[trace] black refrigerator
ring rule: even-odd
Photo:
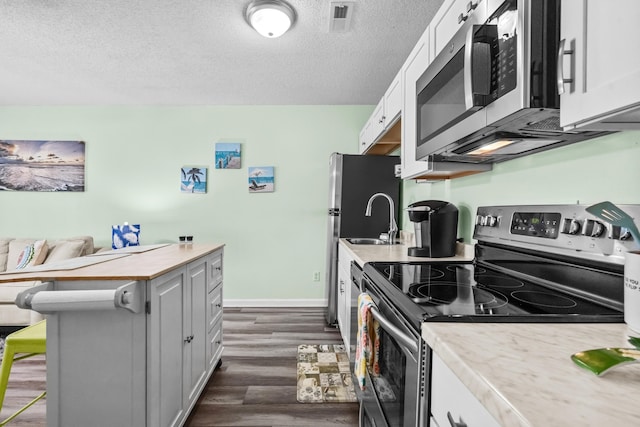
[[[399,220],[401,180],[395,176],[395,166],[400,164],[400,158],[396,156],[352,155],[333,153],[330,158],[330,174],[327,249],[326,292],[327,307],[325,313],[326,320],[329,325],[335,325],[337,321],[338,271],[338,244],[340,238],[357,237],[378,237],[389,230],[389,207],[387,200],[380,198],[374,202],[370,218],[364,215],[370,197],[376,193],[384,193],[391,197],[395,205],[395,220]]]

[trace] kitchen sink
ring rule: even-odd
[[[346,240],[350,243],[356,245],[390,245],[389,241],[376,238],[347,238]],[[392,243],[390,244],[398,244],[400,243],[396,241]]]

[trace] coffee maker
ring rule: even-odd
[[[410,247],[407,255],[417,257],[430,257],[434,258],[443,257],[450,257],[455,255],[456,249],[458,214],[458,210],[455,205],[445,201],[430,200],[413,203],[407,209],[410,221],[414,222],[416,247]]]

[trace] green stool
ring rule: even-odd
[[[46,319],[17,331],[7,336],[5,343],[4,354],[0,370],[0,411],[2,408],[10,373],[13,362],[37,355],[46,353]],[[0,427],[5,425],[45,396],[47,391],[45,391],[15,413],[5,420],[0,422]],[[19,353],[21,356],[14,356]]]

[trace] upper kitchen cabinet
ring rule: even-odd
[[[416,82],[429,64],[430,59],[429,46],[430,35],[428,26],[427,28],[410,54],[402,69],[404,84],[402,131],[401,163],[402,169],[401,176],[403,179],[412,178],[422,173],[428,169],[427,162],[416,160],[416,143],[417,139],[416,118]]]
[[[402,107],[402,87],[401,72],[398,72],[382,98],[377,105],[372,114],[360,133],[359,150],[361,154],[365,153],[370,154],[386,155],[397,149],[400,144],[400,118]]]
[[[640,3],[635,0],[619,0],[614,3],[591,0],[562,2],[561,19],[561,39],[559,51],[558,88],[561,95],[560,110],[560,125],[567,129],[623,130],[630,129],[640,129],[640,56],[633,51],[634,41],[640,40]]]
[[[452,1],[445,1],[434,16],[429,26],[431,32],[430,57],[435,58],[450,42],[453,36],[469,17],[472,13],[481,22],[487,18],[487,2],[490,0],[454,0]]]

